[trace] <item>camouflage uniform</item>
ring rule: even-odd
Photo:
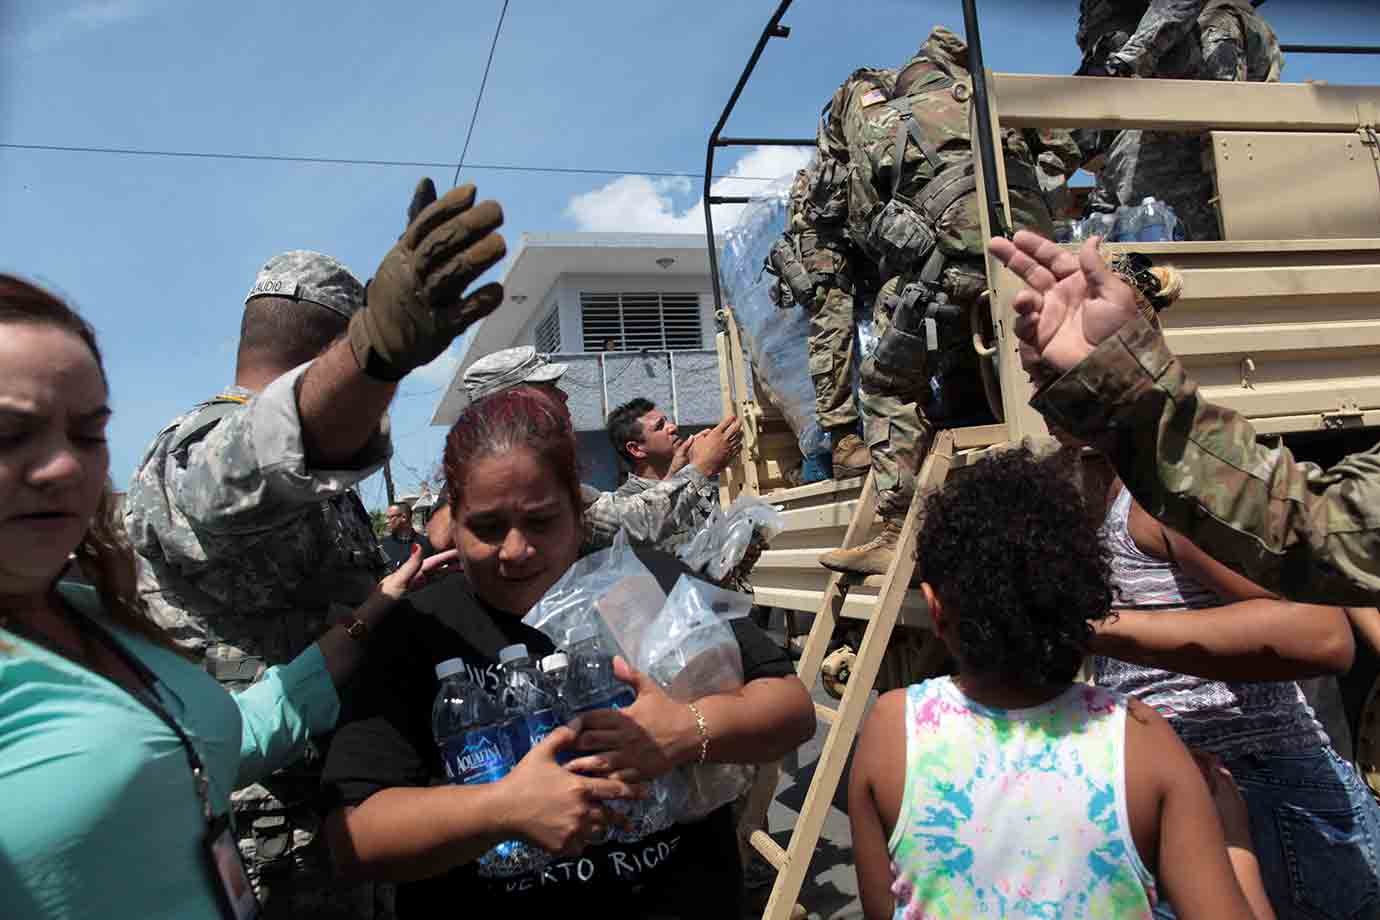
[[[134,474],[125,505],[125,526],[139,558],[138,587],[152,617],[189,651],[204,656],[208,671],[231,690],[244,690],[271,665],[288,662],[324,632],[336,614],[351,610],[368,596],[388,567],[368,515],[352,487],[379,468],[392,451],[385,428],[380,430],[359,454],[356,468],[318,471],[307,466],[295,391],[309,364],[272,381],[259,395],[237,386],[172,421],[156,438]],[[267,917],[373,917],[374,886],[349,887],[332,878],[324,841],[315,836],[319,818],[311,806],[317,791],[316,751],[309,751],[306,760],[232,796],[239,842]],[[256,286],[261,294],[290,293]]]
[[[694,495],[693,505],[678,523],[674,532],[653,544],[658,549],[674,554],[679,547],[689,541],[719,505],[718,487],[706,478],[702,484],[687,488],[685,495]],[[630,473],[626,480],[612,495],[617,499],[631,498],[644,495],[661,485],[662,481],[647,478]]]
[[[906,133],[902,115],[883,92],[857,93],[843,112],[843,132],[849,148],[850,168],[848,231],[856,246],[879,266],[885,283],[873,309],[877,335],[881,338],[891,324],[896,294],[920,273],[920,265],[899,270],[887,263],[889,252],[879,241],[874,225],[893,196],[914,204],[935,191],[932,182],[973,174],[969,121],[970,77],[960,61],[966,60],[966,44],[949,30],[936,28],[898,76],[895,94],[910,101],[906,111],[916,122],[939,162],[934,164],[913,139],[905,144],[899,186],[893,174],[896,132]],[[860,401],[879,494],[879,511],[887,520],[903,516],[913,493],[915,473],[931,441],[933,428],[926,414],[937,410],[954,419],[985,410],[967,322],[939,322],[940,357],[931,367],[907,373],[880,367],[874,356],[864,361],[861,371]],[[936,245],[948,263],[938,281],[951,302],[968,308],[986,287],[977,193],[969,188],[941,210],[934,222]],[[1002,138],[1014,225],[1052,233],[1052,220],[1037,174],[1027,134],[1008,130]],[[1072,146],[1068,136],[1050,137],[1050,150]],[[941,394],[945,405],[935,403],[936,394]]]
[[[1199,32],[1199,17],[1204,9],[1203,0],[1081,0],[1077,42],[1084,55],[1081,73],[1161,78],[1198,79],[1203,75],[1202,47]],[[1183,224],[1188,240],[1220,239],[1219,217],[1210,202],[1214,194],[1213,182],[1203,163],[1204,137],[1193,133],[1127,130],[1116,133],[1105,149],[1106,159],[1089,202],[1094,211],[1113,212],[1119,205],[1136,205],[1147,196],[1167,201]]]
[[[820,184],[821,165],[817,162],[797,172],[790,194],[784,237],[799,256],[813,283],[813,291],[802,305],[809,316],[808,365],[816,396],[815,409],[820,425],[825,429],[856,427],[857,413],[852,397],[854,334],[854,293],[849,272],[850,248],[840,227],[817,227],[810,199],[812,190]]]
[[[1276,34],[1248,0],[1208,0],[1199,22],[1203,52],[1204,77],[1217,80],[1263,82],[1278,82],[1283,68],[1283,57]]]
[[[1137,317],[1100,345],[1089,358],[1040,391],[1031,404],[1051,422],[1099,445],[1136,499],[1147,511],[1176,529],[1207,552],[1262,585],[1295,601],[1332,605],[1374,606],[1380,596],[1380,444],[1366,452],[1349,455],[1328,470],[1295,461],[1286,447],[1261,445],[1250,422],[1230,409],[1206,402],[1159,332],[1145,318]]]
[[[816,411],[822,428],[855,430],[859,414],[853,400],[855,305],[870,272],[865,271],[845,232],[848,204],[849,149],[842,130],[846,114],[869,92],[879,91],[891,95],[896,73],[893,69],[858,69],[839,87],[822,111],[817,136],[818,159],[807,169],[799,172],[791,191],[786,233],[799,249],[814,284],[814,294],[804,305],[810,316],[809,369],[816,391]]]
[[[618,530],[623,530],[634,545],[657,545],[694,526],[703,505],[703,496],[714,488],[709,478],[691,464],[670,477],[651,484],[639,493],[602,492],[587,485],[581,485],[583,510],[584,546],[587,551],[610,546]]]

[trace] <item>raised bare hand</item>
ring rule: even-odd
[[[1032,375],[1066,372],[1086,358],[1103,341],[1115,334],[1125,323],[1137,315],[1135,296],[1130,286],[1108,267],[1097,248],[1101,240],[1095,237],[1086,241],[1077,256],[1031,231],[1020,230],[1012,239],[994,238],[988,243],[992,254],[1025,282],[1026,287],[1017,294],[1011,304],[1017,315],[1013,330],[1022,343],[1020,351],[1023,364]]]

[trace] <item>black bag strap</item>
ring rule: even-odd
[[[193,416],[178,429],[187,432],[174,443],[173,450],[180,450],[201,439],[222,420],[240,408],[247,402],[248,398],[235,395],[222,394],[200,405]]]
[[[63,603],[62,609],[79,629],[96,639],[124,663],[138,678],[141,687],[129,690],[132,696],[168,727],[178,739],[185,753],[205,820],[209,823],[213,820],[209,794],[209,784],[202,759],[185,731],[157,697],[156,688],[161,682],[157,675],[133,654],[104,626]]]

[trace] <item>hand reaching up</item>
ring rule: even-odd
[[[1130,286],[1106,264],[1098,250],[1100,240],[1095,237],[1086,241],[1077,256],[1033,232],[1021,230],[1010,240],[996,237],[989,242],[990,252],[1027,284],[1011,302],[1017,316],[1013,330],[1021,342],[1021,361],[1031,376],[1048,375],[1048,368],[1062,374],[1080,363],[1103,341],[1115,334],[1125,323],[1137,315],[1136,299]]]

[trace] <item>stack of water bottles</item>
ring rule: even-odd
[[[1145,197],[1139,205],[1119,207],[1115,213],[1096,212],[1081,220],[1073,222],[1058,235],[1058,242],[1080,242],[1095,235],[1111,243],[1180,241],[1184,239],[1183,225],[1169,205],[1154,197]]]
[[[449,659],[435,667],[441,683],[432,710],[433,731],[450,782],[469,785],[494,782],[504,777],[529,751],[557,727],[577,715],[595,710],[625,708],[635,701],[634,691],[614,677],[611,652],[605,648],[593,625],[572,629],[565,652],[553,653],[535,665],[525,645],[514,645],[501,649],[498,700],[491,696],[469,676],[462,659]],[[672,825],[678,808],[682,779],[675,772],[652,783],[646,800],[610,804],[627,820],[627,827],[612,827],[598,844],[614,840],[633,842]],[[541,869],[552,860],[551,854],[520,840],[503,841],[479,858],[479,874],[491,877],[510,877]],[[563,763],[582,755],[570,751],[561,756]]]

